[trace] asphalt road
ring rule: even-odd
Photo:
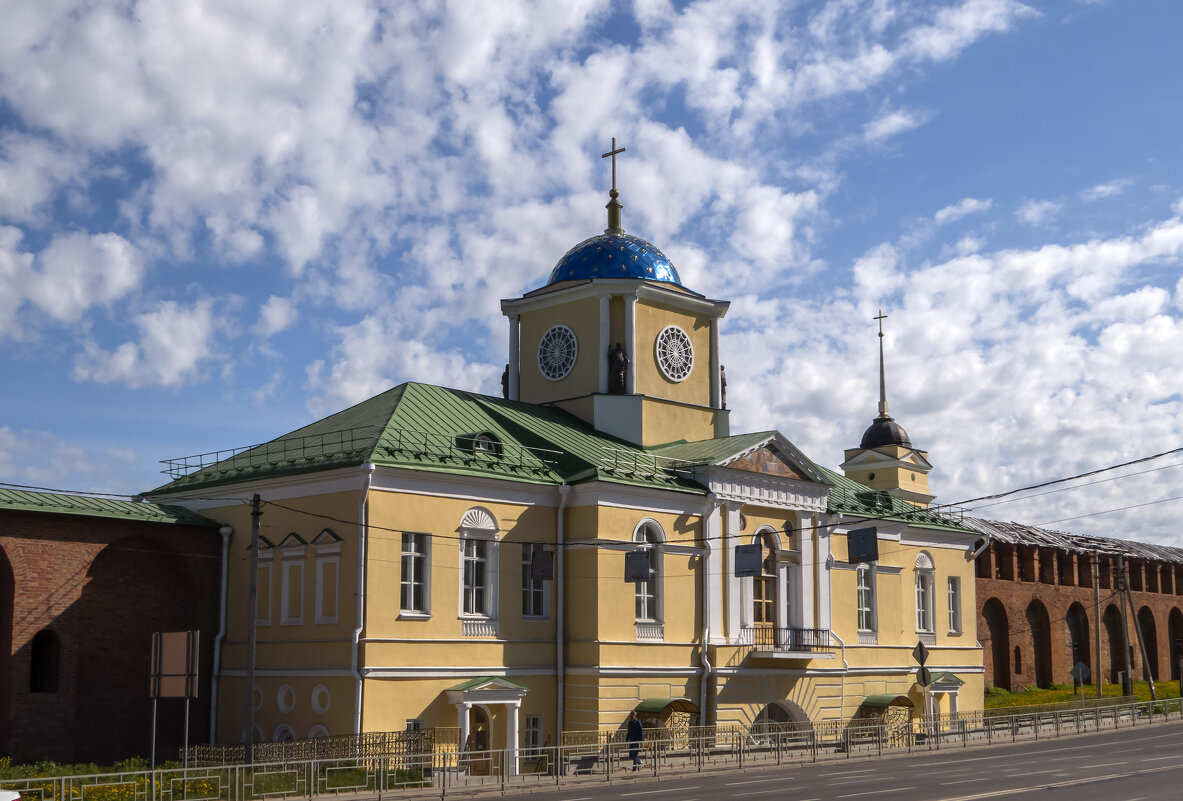
[[[1133,728],[1068,738],[861,760],[857,759],[758,769],[633,779],[625,772],[613,777],[613,783],[586,783],[556,791],[528,793],[533,801],[599,801],[606,798],[627,801],[719,801],[723,799],[807,801],[969,801],[998,798],[1055,801],[1183,801],[1183,721],[1138,729]]]

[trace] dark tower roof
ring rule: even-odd
[[[904,428],[888,416],[881,416],[874,419],[872,423],[863,434],[859,447],[864,450],[893,445],[908,448],[913,447]]]

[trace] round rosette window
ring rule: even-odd
[[[574,332],[565,325],[556,325],[548,330],[540,341],[538,349],[538,363],[540,371],[548,380],[557,381],[567,376],[573,368],[576,361],[578,350],[577,342]]]
[[[692,369],[694,356],[692,344],[689,337],[683,330],[676,326],[667,326],[658,335],[655,345],[657,361],[662,372],[670,381],[680,382],[687,378]]]

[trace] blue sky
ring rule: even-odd
[[[539,286],[568,247],[603,228],[609,139],[629,147],[619,164],[625,229],[657,244],[693,290],[733,300],[721,338],[735,432],[777,427],[817,461],[835,467],[876,413],[876,309],[886,310],[890,410],[931,458],[938,501],[955,502],[1182,447],[1183,175],[1179,146],[1182,6],[1169,0],[716,2],[353,2],[86,2],[5,3],[0,58],[0,422],[0,483],[131,494],[161,483],[158,460],[258,443],[409,379],[498,393],[507,333],[496,302]],[[979,514],[1075,531],[1181,545],[1178,456],[1128,471],[1140,474],[979,510]]]

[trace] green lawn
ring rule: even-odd
[[[987,687],[984,699],[984,705],[986,709],[1061,703],[1081,699],[1080,689],[1074,691],[1072,684],[1063,684],[1044,689],[1030,689],[1020,692],[1009,692],[997,688]],[[1167,682],[1154,682],[1158,699],[1176,698],[1181,694],[1178,680]],[[1139,700],[1147,701],[1151,700],[1149,685],[1146,681],[1134,681],[1134,694]],[[1120,685],[1105,683],[1103,696],[1117,698],[1121,696]],[[1084,698],[1096,698],[1095,684],[1084,687]]]

